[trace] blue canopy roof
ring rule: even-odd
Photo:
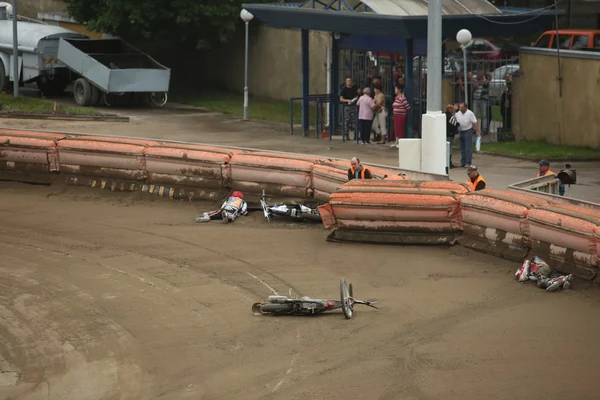
[[[351,12],[292,7],[282,7],[278,4],[244,4],[243,7],[254,15],[255,19],[270,27],[286,29],[304,29],[313,31],[334,32],[344,35],[390,36],[398,38],[410,39],[427,37],[427,16],[397,16],[358,12]],[[460,29],[469,29],[474,37],[507,36],[514,36],[534,33],[551,28],[556,14],[552,9],[535,13],[530,11],[525,13],[509,13],[478,15],[474,14],[443,15],[442,33],[444,37],[454,37]],[[565,11],[557,11],[561,16]]]

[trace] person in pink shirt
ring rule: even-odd
[[[374,115],[375,101],[370,96],[370,88],[366,87],[363,91],[363,95],[358,99],[357,104],[359,108],[358,116],[359,118],[358,124],[359,126],[360,137],[362,144],[370,143],[370,137],[373,121]]]

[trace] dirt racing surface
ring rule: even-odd
[[[217,222],[195,224],[194,217],[215,204],[192,204],[84,188],[56,188],[0,183],[0,399],[230,399],[461,399],[598,399],[596,381],[600,364],[599,291],[576,281],[572,291],[548,293],[532,285],[516,284],[513,275],[518,265],[460,249],[327,243],[321,226],[285,222],[265,223],[259,211],[228,226]],[[356,298],[379,300],[380,310],[356,307],[354,319],[347,321],[339,311],[317,317],[273,317],[252,315],[251,304],[275,293],[286,294],[289,287],[303,295],[336,299],[339,294],[338,280],[342,276],[353,283]]]

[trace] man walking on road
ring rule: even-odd
[[[480,135],[479,125],[475,114],[470,110],[468,108],[465,102],[460,103],[459,111],[454,115],[459,125],[459,133],[461,157],[461,167],[467,168],[471,165],[472,161],[473,133],[476,137]]]

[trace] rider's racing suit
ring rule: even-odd
[[[196,222],[207,222],[211,220],[222,219],[224,223],[233,222],[238,216],[243,215],[243,216],[247,215],[247,204],[242,197],[235,196],[235,194],[230,197],[222,204],[221,208],[210,212],[206,212],[201,216],[196,218]]]

